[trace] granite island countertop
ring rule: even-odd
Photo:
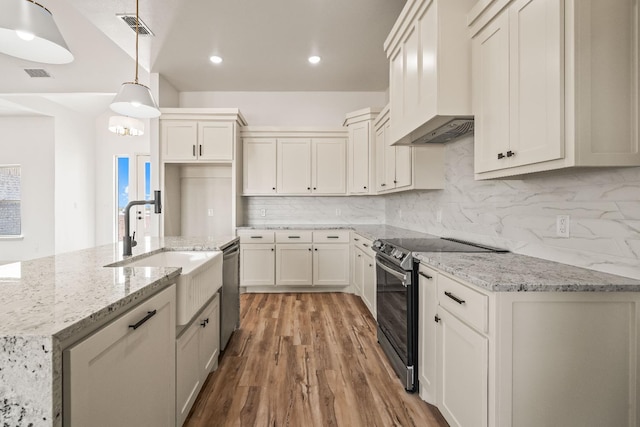
[[[3,425],[61,425],[62,391],[62,350],[77,336],[81,336],[98,325],[117,316],[173,283],[180,272],[179,268],[159,268],[103,267],[123,260],[121,244],[112,244],[53,256],[0,266],[0,419]],[[143,239],[133,250],[133,258],[162,250],[219,250],[238,238],[231,236],[218,238],[172,237]]]

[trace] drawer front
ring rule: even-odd
[[[308,230],[288,230],[286,231],[276,231],[275,235],[275,239],[276,243],[312,243],[312,231]]]
[[[240,243],[274,243],[275,240],[274,235],[275,235],[274,231],[264,230],[250,230],[244,231],[237,232],[240,238]]]
[[[366,238],[365,238],[358,234],[354,234],[353,237],[353,242],[355,246],[363,250],[366,254],[375,256],[375,253],[372,249],[372,241]]]
[[[438,302],[440,306],[444,307],[450,312],[479,331],[484,333],[488,333],[488,296],[474,290],[440,273],[437,280],[438,294]]]
[[[350,230],[318,230],[313,232],[313,243],[350,243]]]

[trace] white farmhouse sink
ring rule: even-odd
[[[176,320],[178,325],[185,325],[196,313],[222,286],[222,263],[223,257],[221,251],[164,251],[143,257],[136,257],[132,261],[118,264],[123,267],[181,267],[182,271],[176,282],[176,295],[177,303]]]

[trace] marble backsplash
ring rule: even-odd
[[[473,138],[465,138],[446,145],[446,189],[436,191],[414,191],[385,196],[385,220],[386,224],[434,234],[455,237],[507,248],[513,252],[640,279],[640,167],[570,170],[533,175],[523,179],[475,181],[473,173]],[[556,236],[556,215],[570,215],[570,237],[564,238]]]
[[[246,197],[244,205],[244,220],[247,225],[294,224],[380,224],[385,222],[385,199],[377,196],[329,197],[305,197]],[[265,216],[260,215],[263,208],[265,212]]]

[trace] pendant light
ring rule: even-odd
[[[140,120],[135,118],[123,116],[113,116],[109,118],[108,129],[112,132],[122,136],[142,136],[144,133],[144,123]]]
[[[49,10],[32,0],[2,0],[2,13],[0,13],[0,52],[15,57],[31,61],[50,64],[65,64],[73,61],[74,57],[68,48]]]
[[[136,39],[135,78],[134,82],[127,82],[123,83],[118,93],[110,105],[110,108],[117,113],[130,117],[141,118],[158,118],[161,114],[148,86],[138,83],[138,72],[139,18],[139,2],[136,0]]]

